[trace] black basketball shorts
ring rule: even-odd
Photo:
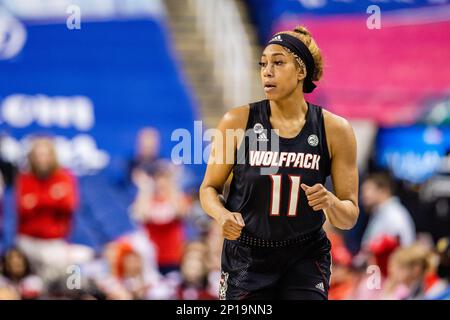
[[[331,243],[322,229],[315,233],[313,237],[306,242],[286,247],[272,248],[245,245],[237,241],[232,241],[225,239],[222,252],[222,266],[219,297],[223,300],[263,300],[274,299],[297,300],[327,300],[331,270]]]

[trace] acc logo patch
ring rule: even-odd
[[[263,133],[264,129],[263,125],[261,123],[257,123],[255,124],[253,129],[256,134],[259,134]]]
[[[316,136],[318,135],[313,134],[309,136],[307,140],[309,145],[313,146],[314,147],[318,145],[319,141],[318,137]]]

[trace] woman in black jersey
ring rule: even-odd
[[[346,230],[353,227],[358,217],[358,176],[356,160],[356,141],[352,128],[346,120],[306,101],[303,94],[314,91],[315,84],[322,76],[322,59],[319,49],[306,28],[298,27],[293,31],[278,32],[269,42],[265,48],[260,61],[262,82],[267,99],[232,109],[225,114],[218,127],[220,138],[213,139],[209,163],[200,191],[201,202],[204,210],[220,224],[224,236],[220,299],[327,299],[331,272],[330,243],[322,227],[326,219],[335,227]],[[222,195],[223,187],[232,171],[233,176],[226,201]],[[326,179],[330,174],[332,178],[334,194],[324,187]]]

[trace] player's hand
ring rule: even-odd
[[[306,194],[309,206],[315,211],[323,210],[334,206],[334,199],[331,194],[323,185],[319,183],[312,186],[308,186],[302,182],[301,187]]]
[[[236,240],[240,236],[242,229],[245,225],[244,221],[241,214],[237,212],[229,212],[229,211],[221,214],[218,220],[218,222],[221,227],[222,233],[225,238],[229,240]]]

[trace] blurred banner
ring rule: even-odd
[[[260,28],[262,42],[267,41],[272,33],[279,31],[292,29],[297,25],[305,25],[313,35],[322,51],[324,59],[324,76],[317,89],[311,96],[314,101],[347,118],[368,118],[383,126],[415,124],[426,109],[444,101],[450,96],[450,65],[447,60],[450,55],[450,40],[447,33],[450,28],[450,6],[447,1],[333,1],[255,0],[250,2],[259,8],[254,17]],[[372,28],[374,22],[378,23],[378,28]],[[379,9],[374,9],[373,5],[377,5]]]
[[[450,152],[450,128],[446,127],[411,126],[409,127],[383,128],[379,131],[376,144],[378,164],[384,167],[388,167],[394,174],[398,178],[417,184],[422,183],[441,170],[443,163],[442,159]]]
[[[77,215],[72,239],[99,249],[106,242],[131,229],[132,223],[128,215],[128,208],[133,198],[127,179],[129,161],[134,155],[136,135],[142,127],[155,127],[160,133],[161,158],[170,158],[172,149],[177,142],[171,142],[172,132],[179,128],[193,133],[194,121],[198,116],[197,109],[177,63],[166,21],[164,6],[160,0],[124,1],[0,1],[0,150],[2,159],[20,166],[24,163],[31,136],[38,134],[55,136],[59,161],[78,175],[82,202]],[[12,244],[15,231],[15,213],[13,196],[8,192],[5,197],[5,243]],[[193,176],[186,175],[180,183],[196,185]],[[191,166],[196,170],[204,170],[203,166]]]
[[[29,134],[51,134],[57,137],[58,153],[62,163],[81,175],[92,174],[106,168],[124,170],[122,159],[131,157],[136,134],[141,127],[150,126],[157,128],[161,134],[161,152],[163,157],[169,157],[173,146],[170,140],[172,131],[178,128],[192,129],[196,111],[177,68],[164,19],[159,18],[164,14],[162,7],[156,5],[160,1],[101,1],[91,5],[85,1],[48,1],[40,6],[34,1],[5,1],[0,22],[0,129],[3,136],[1,148],[2,157],[14,163],[20,163],[27,148]],[[73,25],[77,11],[81,16],[79,28]]]
[[[252,14],[260,32],[260,39],[264,42],[268,41],[274,29],[281,21],[294,18],[300,15],[310,15],[328,17],[334,15],[352,15],[357,16],[365,15],[369,7],[373,5],[378,5],[382,12],[392,11],[402,9],[433,9],[435,19],[444,16],[444,11],[449,10],[444,6],[448,4],[448,0],[409,0],[405,1],[385,0],[308,0],[248,0],[248,2],[253,9]]]

